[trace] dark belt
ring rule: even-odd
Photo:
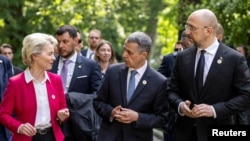
[[[37,133],[37,134],[44,135],[50,132],[51,132],[52,128],[53,127],[47,127],[49,128],[40,129],[36,129]]]

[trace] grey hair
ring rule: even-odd
[[[151,38],[147,34],[143,32],[137,31],[138,32],[134,32],[128,36],[125,42],[128,43],[135,43],[139,45],[139,49],[141,52],[145,51],[149,54],[151,49],[152,43],[152,42]]]
[[[56,48],[58,43],[56,39],[51,35],[43,33],[33,33],[28,35],[24,38],[24,39],[22,43],[23,44],[22,51],[22,59],[23,63],[27,66],[30,66],[32,62],[32,54],[37,54],[41,53],[42,49],[47,45],[51,44],[54,48]]]

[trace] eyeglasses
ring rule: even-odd
[[[186,30],[195,31],[199,29],[208,28],[207,26],[200,27],[200,28],[192,26],[193,25],[185,25],[185,28]]]
[[[82,41],[82,39],[79,39],[78,42],[79,45]]]

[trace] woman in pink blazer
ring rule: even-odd
[[[25,37],[23,41],[22,56],[23,62],[27,67],[24,72],[10,78],[4,94],[3,100],[0,106],[0,123],[2,124],[12,132],[12,141],[64,141],[64,136],[59,125],[60,122],[62,122],[69,117],[69,112],[67,108],[61,79],[59,75],[50,73],[46,70],[50,70],[55,59],[54,54],[54,50],[57,44],[57,40],[53,36],[41,33],[34,33]]]

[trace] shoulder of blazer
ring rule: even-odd
[[[114,73],[115,73],[119,72],[117,73],[123,72],[121,73],[126,73],[128,69],[125,65],[125,63],[116,63],[118,64],[113,64],[109,66],[106,72],[108,74],[112,75],[113,77]]]
[[[128,69],[125,65],[124,61],[123,63],[119,63],[110,65],[108,69],[111,70],[121,70]]]
[[[153,79],[162,80],[164,80],[162,81],[166,80],[166,77],[154,69],[149,66],[148,65],[144,73],[144,75],[147,77],[153,77]]]
[[[220,43],[219,47],[217,51],[217,52],[221,52],[221,53],[226,55],[233,56],[231,55],[236,56],[242,58],[242,56],[239,52],[232,48],[223,44],[224,43]]]
[[[80,55],[77,55],[76,62],[78,64],[89,65],[93,65],[98,64],[93,60],[92,60]]]
[[[87,50],[89,49],[83,49],[82,51],[81,49],[81,54],[84,56],[88,55],[87,54]]]

